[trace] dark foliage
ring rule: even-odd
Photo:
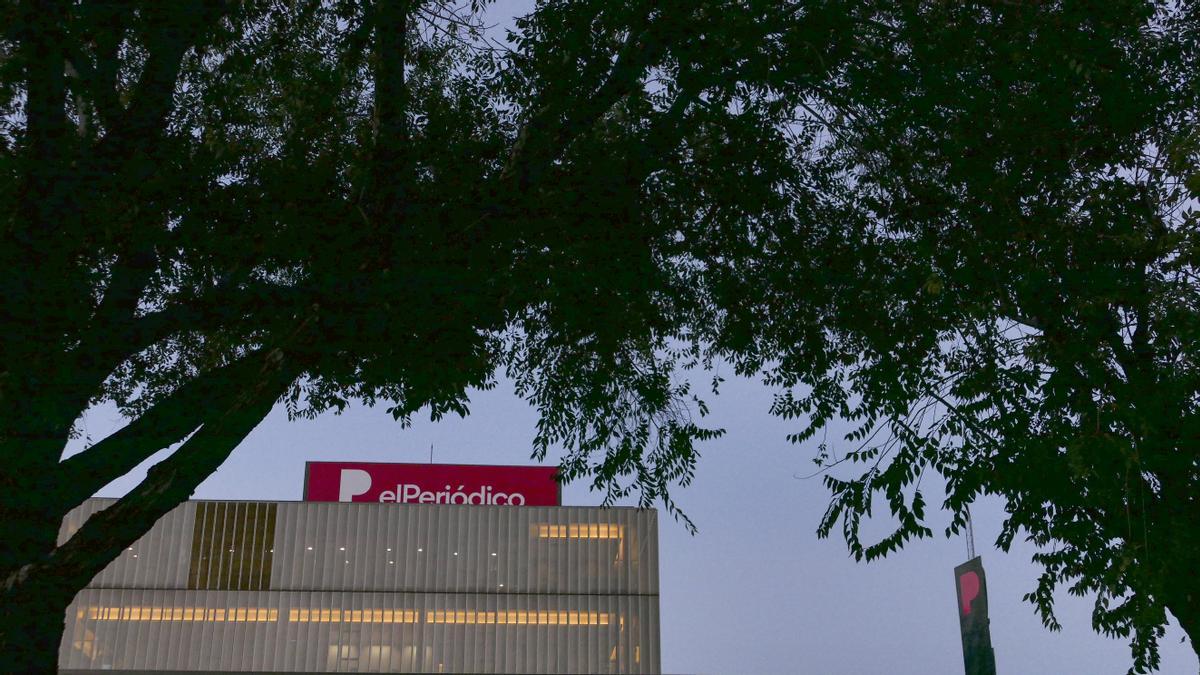
[[[1200,236],[1199,17],[1196,2],[1073,2],[884,3],[854,8],[855,43],[809,112],[828,134],[819,154],[840,189],[822,191],[845,215],[804,229],[762,231],[769,243],[761,266],[730,278],[745,292],[766,293],[760,304],[728,315],[718,337],[747,373],[765,369],[769,380],[783,388],[773,411],[807,423],[792,440],[808,440],[830,419],[850,420],[855,430],[817,458],[833,497],[819,534],[841,529],[855,557],[868,560],[893,552],[913,537],[931,536],[921,478],[929,471],[944,476],[951,534],[962,531],[971,501],[982,494],[1001,497],[1009,514],[996,545],[1005,550],[1020,536],[1039,546],[1043,576],[1029,596],[1047,627],[1054,629],[1053,591],[1096,597],[1093,626],[1106,635],[1130,638],[1137,673],[1158,667],[1157,645],[1169,612],[1194,640],[1200,633],[1200,385],[1196,345],[1200,322],[1196,251]],[[859,528],[883,499],[897,527],[880,541],[862,541]]]
[[[47,2],[0,3],[0,206],[0,380],[3,513],[0,517],[0,648],[13,670],[53,670],[65,607],[80,587],[206,477],[280,399],[296,417],[338,411],[354,400],[384,406],[401,422],[420,412],[467,414],[469,388],[490,386],[503,371],[542,414],[534,453],[562,446],[567,477],[588,478],[610,498],[631,494],[675,512],[667,488],[689,482],[697,459],[693,443],[720,433],[698,423],[704,407],[671,373],[701,356],[698,326],[715,315],[699,271],[747,241],[745,223],[785,215],[793,143],[783,131],[805,90],[827,68],[820,59],[790,59],[826,49],[829,10],[771,3],[549,2],[518,22],[508,49],[481,33],[482,2],[314,0]],[[68,510],[163,447],[179,445],[137,488],[59,545],[58,523]],[[112,401],[130,418],[128,426],[64,461],[60,456],[82,410]]]

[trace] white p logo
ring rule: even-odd
[[[369,490],[371,486],[371,477],[369,473],[365,471],[356,469],[342,469],[340,474],[339,489],[339,502],[350,502],[354,496],[363,494]]]

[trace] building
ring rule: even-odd
[[[644,509],[430,504],[194,501],[180,505],[94,579],[69,608],[59,662],[62,673],[141,671],[195,672],[660,673],[656,512]],[[61,540],[114,500],[91,499],[65,518]]]

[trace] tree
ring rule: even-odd
[[[836,8],[767,2],[547,2],[519,22],[508,50],[480,35],[481,1],[455,4],[442,0],[185,0],[178,2],[21,2],[0,4],[0,201],[4,216],[0,232],[0,456],[4,463],[0,525],[0,651],[15,672],[53,672],[66,607],[80,588],[214,470],[279,400],[300,417],[341,409],[350,399],[382,404],[401,422],[420,411],[467,414],[469,387],[488,387],[502,368],[541,413],[536,452],[562,444],[566,478],[589,477],[611,497],[638,492],[643,503],[669,502],[668,486],[689,481],[697,457],[692,443],[714,435],[689,416],[703,405],[670,377],[673,367],[703,358],[698,337],[715,312],[701,270],[754,249],[745,224],[784,218],[791,202],[782,188],[804,174],[793,112],[844,45],[845,24]],[[60,544],[58,527],[65,512],[157,451],[175,446],[135,489]],[[64,460],[61,452],[83,410],[114,401],[130,420],[124,428]]]
[[[946,477],[955,533],[977,494],[1000,495],[1010,508],[1000,547],[1022,534],[1042,546],[1046,574],[1031,598],[1051,628],[1054,585],[1097,594],[1096,628],[1132,638],[1136,669],[1152,668],[1167,610],[1195,638],[1197,530],[1195,245],[1197,16],[1194,2],[931,3],[550,1],[518,22],[508,48],[480,33],[483,3],[440,0],[188,0],[173,2],[21,2],[0,3],[0,238],[0,488],[5,492],[0,520],[0,647],[15,671],[53,671],[65,609],[79,588],[206,478],[279,400],[297,417],[339,410],[352,399],[385,406],[401,423],[418,412],[467,414],[467,392],[504,372],[540,413],[535,453],[561,444],[565,477],[590,480],[611,499],[635,493],[676,513],[668,489],[691,480],[699,441],[720,432],[700,425],[704,404],[673,372],[725,359],[783,389],[773,411],[807,420],[793,440],[805,440],[836,415],[858,422],[853,443],[828,481],[834,496],[820,533],[840,525],[854,554],[872,559],[930,531],[919,477],[930,468]],[[176,447],[136,489],[60,545],[56,538],[62,515],[112,479],[166,447]],[[115,401],[130,423],[76,456],[60,457],[82,410]],[[881,492],[899,523],[893,535],[867,545],[857,531]],[[860,476],[839,472],[869,461]]]
[[[827,130],[822,156],[843,178],[828,196],[845,213],[839,224],[772,231],[760,264],[722,273],[729,287],[759,294],[762,304],[725,315],[713,334],[744,372],[764,371],[781,390],[773,412],[806,420],[793,440],[805,440],[837,416],[855,423],[841,450],[822,446],[818,458],[833,496],[819,534],[841,529],[854,556],[869,560],[896,550],[909,538],[931,536],[921,477],[935,471],[947,481],[944,507],[954,516],[946,535],[960,532],[977,495],[1002,498],[1008,515],[996,545],[1005,550],[1020,535],[1042,548],[1033,558],[1045,569],[1035,590],[1027,595],[1049,629],[1059,628],[1052,609],[1055,588],[1096,596],[1092,623],[1099,633],[1130,638],[1135,672],[1157,668],[1157,645],[1169,612],[1200,649],[1200,492],[1197,244],[1200,240],[1200,129],[1197,125],[1200,19],[1195,2],[897,3],[857,9],[855,54],[839,65],[810,112]],[[859,527],[882,499],[896,522],[893,533],[873,543],[861,540]]]

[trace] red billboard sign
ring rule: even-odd
[[[556,467],[340,462],[307,462],[304,499],[308,501],[335,502],[339,501],[420,504],[451,504],[555,506],[560,504],[560,485],[555,481]]]

